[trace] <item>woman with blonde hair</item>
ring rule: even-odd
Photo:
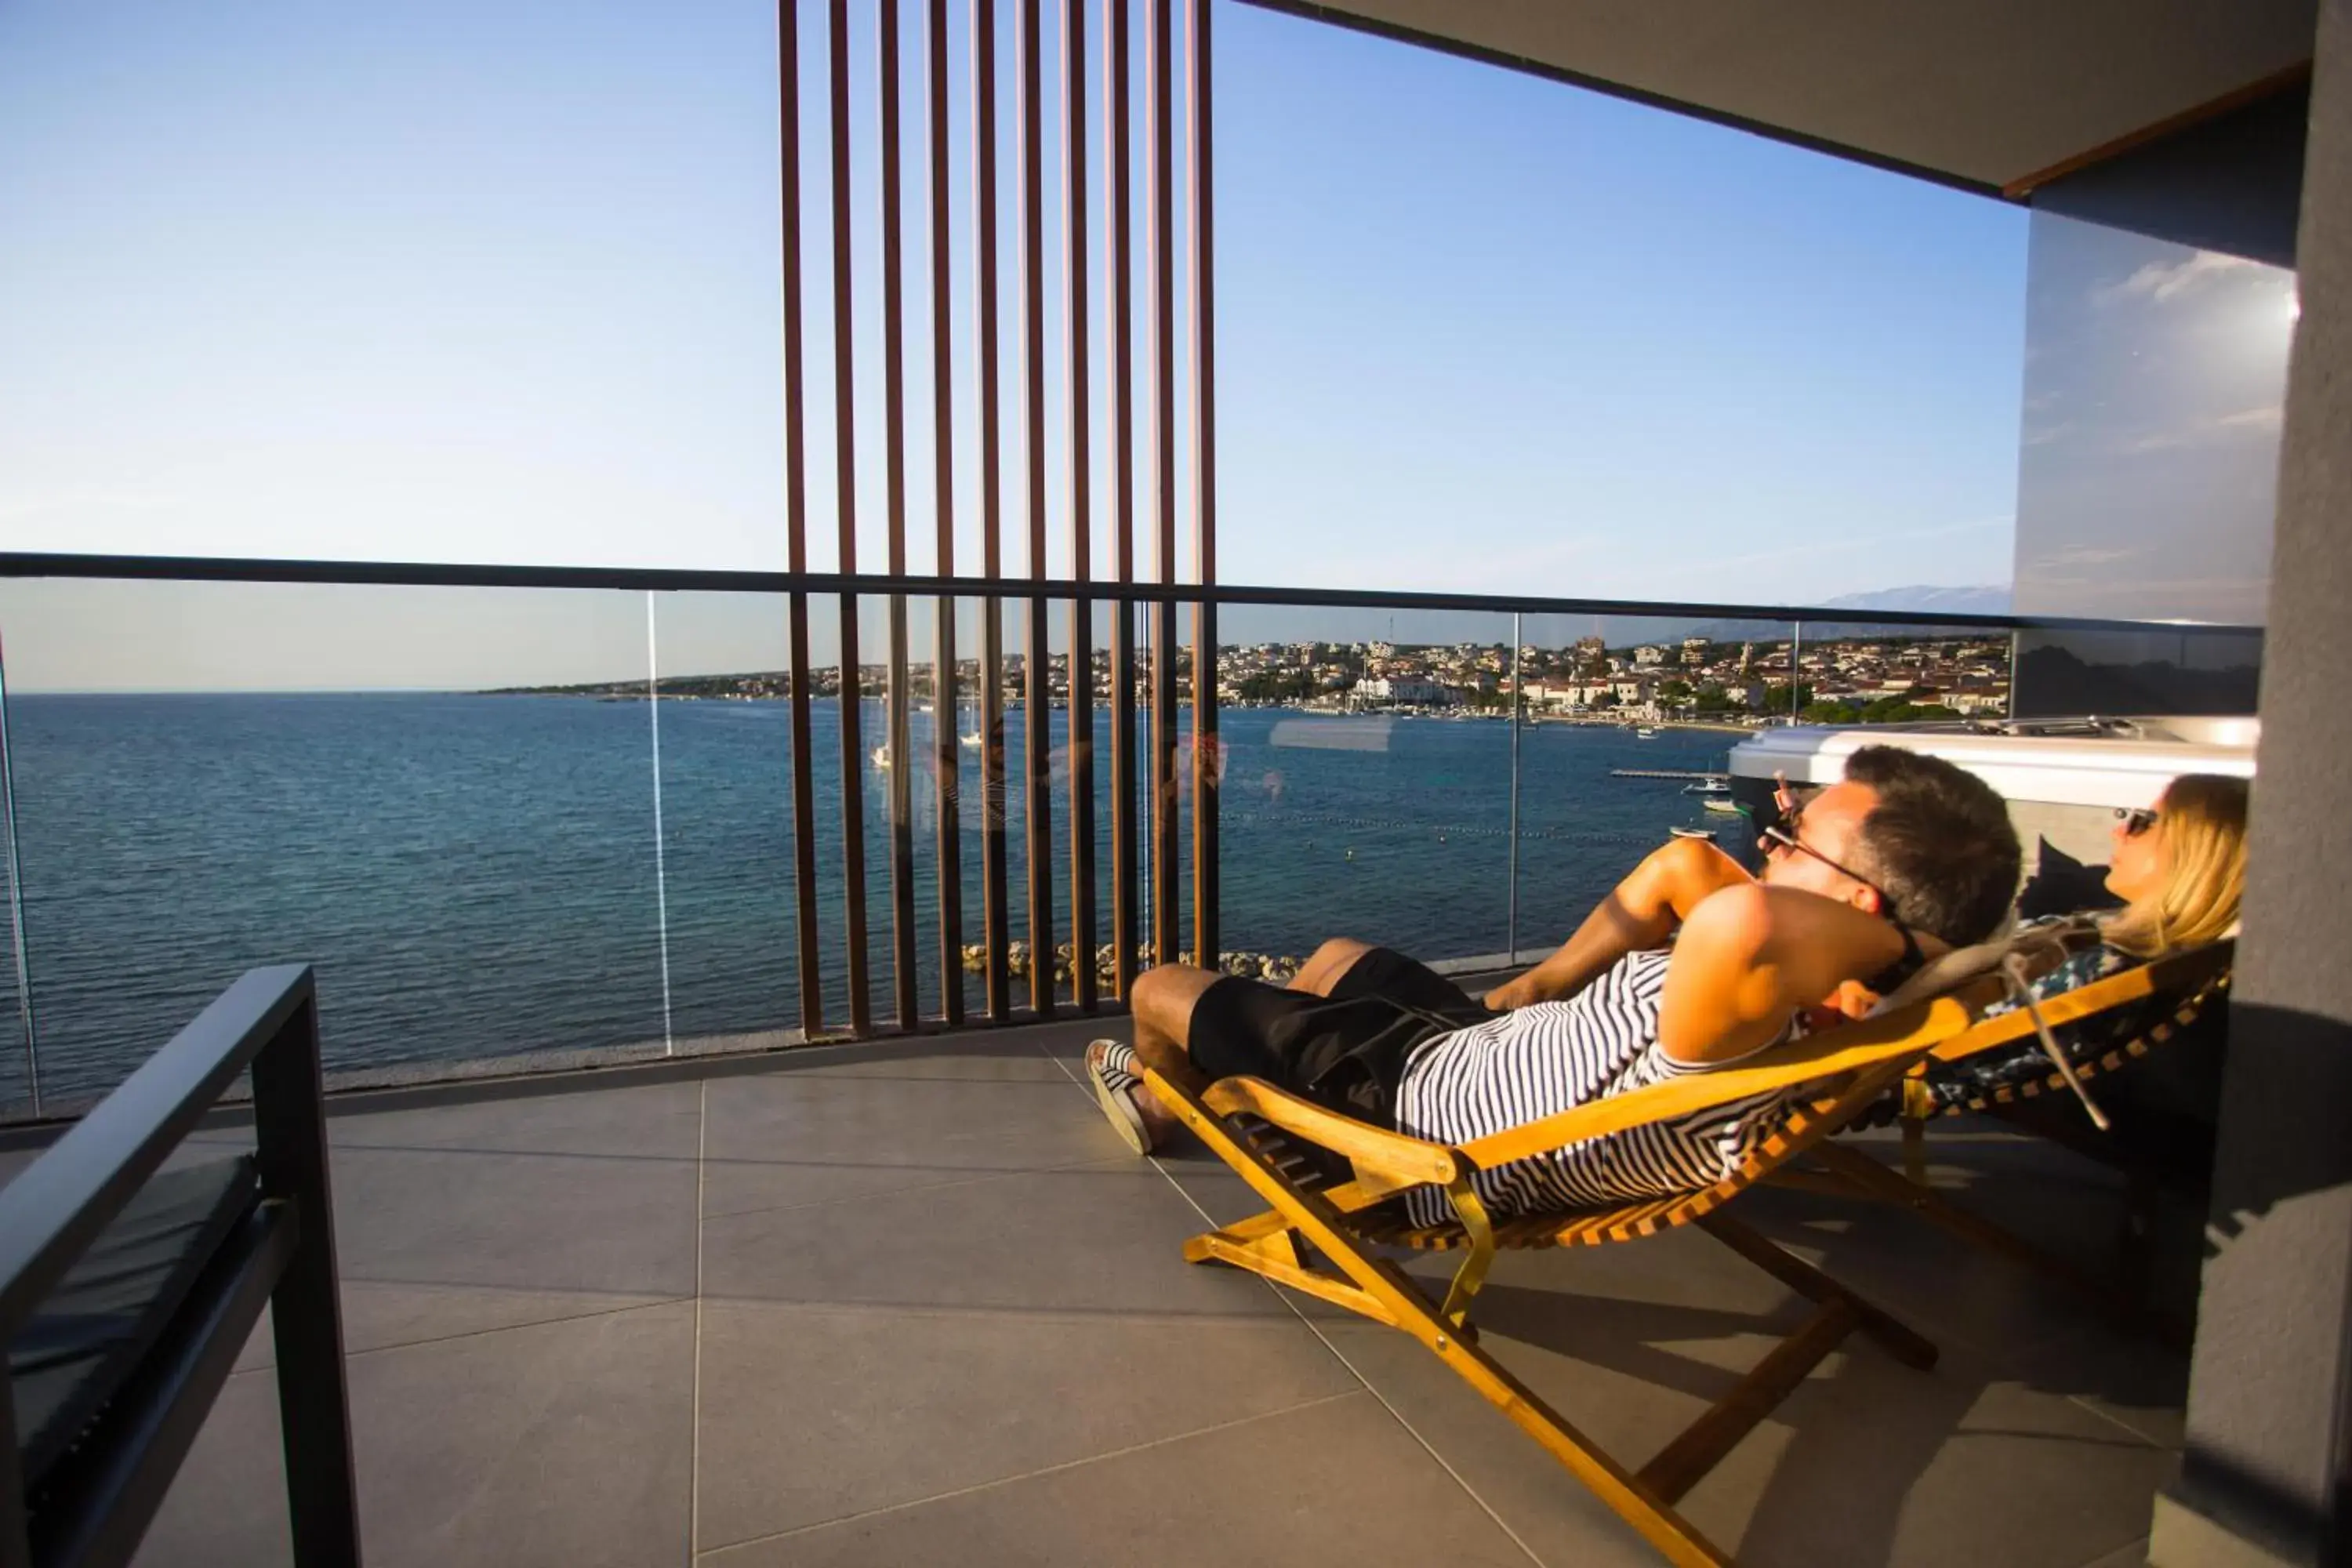
[[[2217,940],[2235,928],[2243,885],[2249,787],[2245,779],[2214,774],[2186,774],[2174,778],[2154,808],[2119,814],[2105,887],[2126,905],[2102,924],[2105,943],[2139,960]]]
[[[2172,952],[2195,947],[2235,933],[2242,889],[2250,789],[2245,778],[2211,774],[2183,774],[2173,779],[2152,808],[2117,811],[2105,889],[2125,903],[2118,910],[2090,916],[2100,938],[2032,980],[2025,989],[2040,1002]],[[1941,1105],[1964,1104],[2006,1084],[2047,1074],[2050,1064],[2039,1043],[2028,1040],[1930,1071],[1926,1088]],[[2146,1022],[2137,1010],[2127,1009],[2112,1016],[2058,1027],[2058,1043],[2075,1061],[2097,1054]],[[2078,929],[2084,916],[2060,916],[2043,924]],[[2012,1000],[1990,1006],[1988,1016],[2012,1010],[2022,1003]],[[2187,1091],[2188,1100],[2209,1099],[2207,1087]]]

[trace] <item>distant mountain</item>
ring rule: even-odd
[[[1943,612],[1975,615],[2006,615],[2011,610],[2012,590],[2007,585],[1986,584],[1971,586],[1910,585],[1843,595],[1823,601],[1824,608],[1917,612]]]
[[[1865,619],[1843,620],[1827,614],[1831,611],[1866,614],[1873,611],[1973,615],[2003,615],[2011,612],[2011,590],[2004,585],[1947,586],[1917,584],[1841,595],[1822,601],[1818,611],[1804,618],[1804,636],[1809,639],[1832,639],[1868,635],[1882,628]],[[1710,621],[1693,626],[1681,635],[1704,636],[1718,641],[1739,640],[1756,635],[1757,622]],[[1655,637],[1664,635],[1654,630],[1646,635]]]

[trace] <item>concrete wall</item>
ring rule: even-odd
[[[2244,933],[2215,1176],[2216,1184],[2181,1480],[2158,1507],[2150,1555],[2163,1568],[2210,1563],[2332,1563],[2346,1561],[2345,1443],[2352,1303],[2352,816],[2345,803],[2352,754],[2352,710],[2340,677],[2352,664],[2352,0],[2326,0],[2320,23],[2299,242],[2301,308],[2286,405]]]

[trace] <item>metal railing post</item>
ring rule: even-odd
[[[30,981],[22,887],[21,860],[13,780],[13,755],[9,742],[5,652],[0,650],[0,835],[5,835],[2,845],[7,862],[7,889],[19,1016],[23,1035],[32,1114],[37,1119],[42,1113],[37,1023]]]
[[[1524,644],[1522,616],[1515,612],[1512,618],[1511,692],[1509,744],[1510,750],[1507,945],[1510,965],[1517,963],[1521,705],[1523,701],[1522,650]]]

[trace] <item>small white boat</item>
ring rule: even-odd
[[[1720,796],[1728,798],[1730,792],[1727,779],[1709,778],[1686,785],[1683,794],[1706,797]]]
[[[1636,729],[1634,736],[1638,739],[1644,740],[1656,738],[1659,732],[1654,727],[1643,726]]]
[[[1709,795],[1702,800],[1703,808],[1707,812],[1728,815],[1738,815],[1740,809],[1738,805],[1727,795]]]
[[[978,749],[983,744],[983,738],[978,731],[959,735],[960,742],[962,746],[969,749]]]
[[[870,753],[870,760],[876,767],[887,769],[891,766],[890,750],[887,745],[875,747]]]

